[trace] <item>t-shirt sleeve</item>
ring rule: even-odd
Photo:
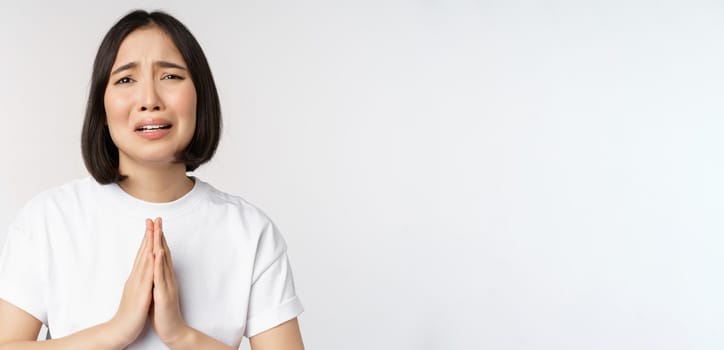
[[[303,307],[296,294],[291,267],[288,259],[286,243],[275,225],[270,221],[263,229],[258,242],[253,270],[251,290],[249,299],[247,323],[244,336],[250,337],[272,328],[296,317],[303,312]]]
[[[0,298],[32,315],[47,326],[47,319],[45,291],[47,291],[45,267],[46,258],[45,245],[38,235],[32,234],[24,223],[22,212],[8,230],[7,235],[0,254]]]

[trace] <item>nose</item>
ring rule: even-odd
[[[160,110],[160,106],[156,105],[150,108],[149,107],[151,106],[141,106],[141,111],[146,111],[150,109],[153,111],[158,111]]]
[[[163,109],[163,105],[162,100],[157,91],[155,84],[149,83],[144,86],[141,93],[139,107],[139,111],[143,112],[146,111],[159,111]]]

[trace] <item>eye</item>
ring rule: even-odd
[[[126,84],[131,82],[132,80],[132,79],[128,77],[124,77],[118,80],[117,80],[115,84]]]
[[[163,75],[162,80],[174,79],[183,80],[183,78],[177,75],[172,74],[168,74],[164,76]]]

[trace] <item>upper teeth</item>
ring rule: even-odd
[[[166,126],[167,125],[144,125],[139,128],[139,130],[155,130],[160,129]]]

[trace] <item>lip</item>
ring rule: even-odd
[[[158,139],[163,137],[170,133],[170,129],[159,129],[161,130],[152,131],[148,132],[136,131],[136,134],[142,137],[147,139],[152,140]]]
[[[134,130],[138,130],[140,128],[144,126],[151,125],[169,125],[173,126],[171,122],[165,119],[161,118],[155,118],[151,119],[145,119],[140,121],[134,125]]]
[[[171,129],[173,128],[173,124],[169,121],[165,119],[159,118],[155,118],[153,119],[149,119],[143,120],[137,123],[134,127],[134,131],[137,135],[142,137],[146,139],[153,140],[157,139],[162,138],[170,133]],[[139,131],[138,129],[142,127],[149,125],[169,125],[170,127],[166,129],[160,129],[153,131]]]

